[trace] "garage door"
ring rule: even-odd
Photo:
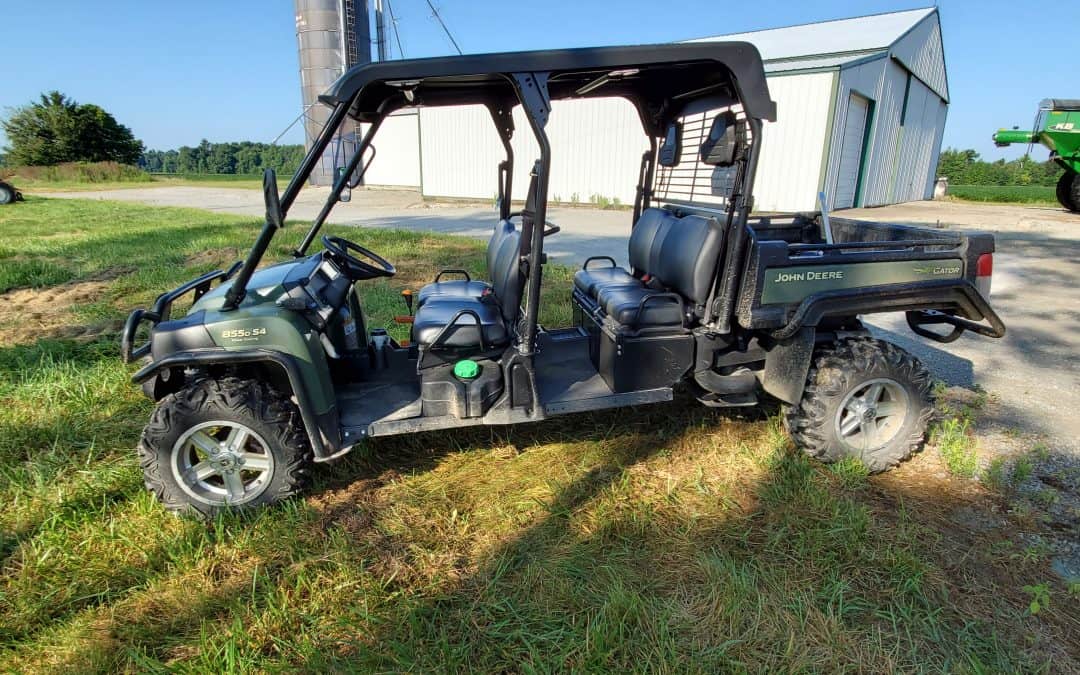
[[[840,155],[840,161],[836,187],[832,201],[832,208],[848,208],[854,206],[862,160],[869,107],[869,100],[857,94],[852,93],[849,98],[847,113],[845,117]]]

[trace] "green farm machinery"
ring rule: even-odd
[[[1031,131],[1021,131],[1017,129],[1001,129],[992,137],[997,146],[1002,147],[1015,143],[1041,144],[1050,149],[1050,158],[1066,170],[1057,183],[1056,196],[1061,204],[1071,212],[1080,212],[1080,99],[1045,99],[1040,104],[1034,127]]]

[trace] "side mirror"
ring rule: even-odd
[[[273,169],[265,169],[264,174],[263,183],[264,201],[266,209],[266,220],[276,228],[280,228],[284,226],[284,218],[280,203],[276,178],[276,175]]]
[[[346,179],[339,195],[339,202],[351,202],[351,187]],[[346,167],[338,167],[337,172],[339,181],[345,178]]]
[[[706,165],[717,166],[732,166],[742,155],[746,141],[746,135],[745,126],[739,122],[732,111],[726,111],[717,115],[714,119],[707,137],[700,147],[699,154],[700,161]]]
[[[659,165],[666,167],[673,167],[679,164],[681,153],[682,124],[678,122],[673,122],[668,126],[665,136],[664,141],[659,150]]]

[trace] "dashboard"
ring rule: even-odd
[[[324,331],[334,315],[346,302],[351,282],[324,251],[308,257],[295,266],[282,282],[283,292],[276,302],[279,306],[301,312],[317,330]]]

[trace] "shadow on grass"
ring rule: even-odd
[[[151,611],[110,613],[108,663],[160,667],[176,658],[196,667],[220,667],[223,657],[242,668],[297,667],[315,671],[550,671],[913,670],[1015,671],[1077,659],[1077,645],[1067,638],[1076,614],[1053,606],[1037,618],[1025,615],[1026,598],[1017,583],[1040,583],[1041,564],[991,557],[993,545],[1010,533],[957,525],[957,509],[985,509],[987,502],[941,482],[900,473],[875,479],[822,468],[785,445],[772,422],[742,423],[680,401],[651,408],[584,415],[546,424],[412,436],[375,442],[366,454],[320,472],[319,485],[306,504],[295,502],[248,517],[226,517],[211,527],[234,530],[257,560],[185,602],[150,603]],[[532,507],[523,521],[502,528],[484,508],[515,488]],[[354,565],[359,576],[330,590],[333,568]],[[548,471],[537,494],[536,467]],[[495,446],[479,455],[462,449]],[[552,460],[551,453],[565,453],[564,465]],[[479,524],[457,529],[469,517]],[[468,476],[476,485],[452,482]]]

